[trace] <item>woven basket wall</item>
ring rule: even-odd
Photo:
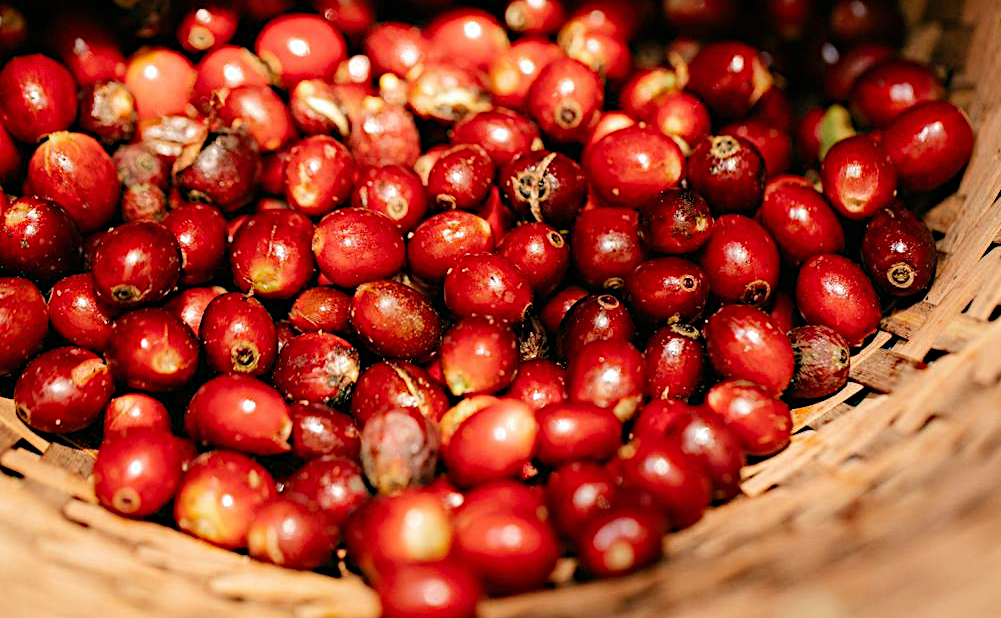
[[[917,1],[903,3],[911,29],[905,55],[953,68],[950,97],[969,112],[977,132],[977,149],[957,191],[925,215],[932,229],[943,234],[938,278],[925,301],[888,315],[875,339],[852,359],[852,382],[824,402],[793,410],[797,432],[789,449],[744,471],[743,497],[709,512],[698,525],[665,538],[666,561],[632,577],[586,584],[567,583],[574,567],[568,562],[557,569],[555,589],[482,603],[483,618],[561,616],[572,618],[607,616],[763,616],[837,618],[843,616],[998,616],[1001,609],[1001,323],[991,321],[1001,300],[1001,204],[1001,4],[998,0]],[[159,525],[122,519],[97,506],[88,479],[94,453],[47,441],[17,421],[11,401],[0,399],[0,616],[6,618],[97,615],[115,617],[378,617],[378,598],[357,578],[295,572],[261,564]]]

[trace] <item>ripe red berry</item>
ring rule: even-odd
[[[117,316],[120,310],[99,300],[95,294],[92,274],[86,273],[64,278],[55,284],[50,292],[49,303],[49,316],[53,329],[71,344],[99,352],[104,350],[111,334],[112,319]]]
[[[749,382],[737,380],[727,380],[716,385],[706,394],[706,404],[714,412],[722,417],[729,427],[738,436],[745,451],[750,455],[766,456],[781,450],[789,443],[792,421],[787,405],[769,394],[765,388]]]
[[[359,376],[360,368],[358,353],[352,345],[336,335],[325,333],[306,333],[295,337],[281,348],[272,376],[273,383],[285,396],[294,401],[337,404],[346,400]]]
[[[127,308],[159,301],[174,289],[180,277],[181,250],[172,232],[162,225],[154,222],[138,221],[124,224],[112,230],[101,242],[97,248],[93,265],[94,285],[98,298],[114,306]],[[137,268],[136,264],[142,264],[145,268]]]
[[[591,403],[610,410],[623,422],[631,418],[643,400],[646,384],[645,364],[642,354],[628,341],[609,339],[588,344],[574,357],[570,359],[567,372],[567,391],[569,401]]]
[[[746,380],[760,385],[778,396],[787,387],[794,373],[794,362],[793,351],[788,337],[774,324],[766,313],[757,308],[740,305],[726,305],[706,321],[705,332],[707,352],[714,368],[722,377]]]
[[[704,342],[697,328],[687,324],[678,323],[666,325],[653,333],[647,342],[644,352],[647,380],[646,393],[651,399],[666,398],[686,399],[699,390],[706,381],[709,373]]]
[[[491,317],[500,321],[517,323],[524,319],[531,305],[533,294],[530,284],[512,263],[503,257],[486,253],[471,253],[459,258],[444,279],[444,300],[447,307],[459,318],[475,315]]]
[[[149,395],[141,393],[128,393],[111,399],[105,410],[104,425],[104,433],[106,437],[114,433],[140,428],[145,428],[169,432],[171,428],[171,419],[166,407],[160,402]]]
[[[764,192],[766,172],[765,163],[760,154],[750,141],[742,137],[730,135],[719,135],[706,138],[696,144],[688,163],[688,178],[690,188],[704,197],[717,213],[737,212],[750,214],[758,205]]]
[[[28,363],[18,378],[14,390],[14,403],[19,417],[31,427],[37,430],[56,433],[67,433],[82,429],[93,423],[108,404],[114,391],[114,385],[109,368],[105,361],[89,350],[75,347],[62,347],[45,352]]]
[[[196,441],[220,447],[258,455],[270,455],[288,452],[291,448],[288,441],[292,431],[292,422],[287,405],[278,391],[253,377],[231,374],[226,374],[210,379],[199,388],[188,404],[185,414],[185,428],[189,436]]]
[[[625,278],[645,257],[645,250],[639,238],[639,217],[637,212],[630,208],[597,207],[581,213],[574,224],[571,247],[575,265],[585,283],[593,288],[617,289],[622,287]]]
[[[350,197],[355,176],[355,163],[351,152],[340,142],[327,135],[314,135],[299,142],[289,151],[284,168],[285,185],[284,190],[285,198],[292,207],[309,216],[322,216],[347,202]]]
[[[247,534],[248,553],[255,558],[289,568],[313,569],[330,561],[338,543],[340,536],[337,528],[330,525],[319,511],[292,499],[280,498],[261,507],[255,514]]]
[[[610,577],[628,574],[658,561],[662,554],[662,538],[667,528],[663,516],[648,508],[627,504],[613,505],[609,510],[600,511],[579,530],[575,532],[577,554],[582,566],[591,574],[601,577]]]
[[[552,61],[543,68],[534,81],[527,95],[526,104],[528,112],[547,136],[558,142],[583,142],[596,122],[604,102],[604,86],[598,74],[586,65],[576,60],[567,58]]]
[[[968,162],[973,151],[973,131],[968,118],[957,106],[945,101],[932,101],[918,104],[896,118],[884,132],[881,143],[893,164],[900,183],[905,188],[916,191],[929,191],[943,184],[955,176]]]
[[[922,64],[907,60],[889,60],[877,64],[859,76],[851,91],[851,103],[855,112],[866,122],[878,128],[885,128],[899,115],[921,102],[942,99],[945,94],[945,89],[931,70]]]
[[[121,515],[140,518],[154,514],[165,506],[174,496],[181,482],[183,459],[177,438],[162,429],[132,428],[127,431],[106,437],[99,448],[93,471],[96,496],[103,506]]]
[[[777,288],[779,278],[780,262],[778,250],[773,239],[763,227],[752,219],[739,215],[722,215],[714,224],[712,234],[703,249],[700,264],[708,280],[711,291],[725,302],[738,302],[759,306],[767,302]]]
[[[255,51],[274,73],[280,85],[290,91],[300,80],[313,78],[330,80],[337,66],[346,56],[346,44],[343,37],[328,21],[317,15],[301,14],[287,14],[269,21],[261,30],[255,42]]]
[[[106,356],[115,376],[131,388],[159,392],[173,390],[189,382],[197,369],[199,349],[198,343],[190,329],[176,317],[165,309],[149,308],[128,312],[115,320],[109,340]]]
[[[0,216],[0,263],[9,271],[23,274],[42,283],[49,283],[80,267],[82,260],[82,240],[78,227],[68,212],[51,200],[43,197],[22,197],[5,205]]]
[[[831,203],[843,216],[853,220],[862,220],[870,217],[883,208],[889,206],[894,197],[897,184],[897,176],[887,152],[870,137],[862,135],[841,140],[831,147],[822,161],[820,171],[824,192]]]
[[[350,321],[356,332],[369,349],[384,357],[391,358],[424,358],[436,349],[441,339],[440,317],[431,302],[415,289],[394,281],[378,281],[359,285],[350,303]]]
[[[406,250],[401,233],[393,221],[386,216],[370,210],[355,208],[342,208],[324,217],[316,227],[312,243],[313,252],[320,270],[333,284],[349,288],[368,282],[390,278],[404,267]]]
[[[663,191],[676,185],[685,177],[685,158],[679,146],[671,139],[656,129],[641,124],[610,133],[589,149],[585,164],[591,186],[599,198],[610,206],[627,206],[636,208],[652,199]]]
[[[746,44],[734,41],[722,41],[705,45],[690,63],[688,89],[705,102],[713,112],[725,118],[733,118],[746,115],[757,101],[769,90],[773,82],[771,74],[760,58],[758,50]]]
[[[443,152],[432,168],[427,179],[427,189],[430,197],[441,209],[453,209],[472,210],[484,201],[492,185],[495,169],[493,162],[485,150],[477,144],[461,144]]]
[[[641,207],[640,212],[640,237],[646,246],[654,252],[672,254],[682,254],[693,253],[701,248],[708,240],[712,231],[713,219],[707,201],[700,195],[688,190],[675,188],[665,191]]]
[[[40,54],[11,58],[0,71],[0,109],[6,129],[18,140],[27,143],[35,143],[43,136],[53,132],[67,130],[76,118],[77,108],[77,90],[73,77],[66,67],[58,62]]]
[[[815,255],[823,253],[838,253],[844,250],[845,240],[842,225],[835,212],[821,194],[811,188],[793,183],[779,184],[770,182],[765,191],[765,196],[757,216],[763,227],[772,235],[784,258],[792,264],[797,265]]]
[[[883,291],[896,296],[907,296],[920,292],[929,286],[934,276],[938,255],[934,239],[930,230],[921,220],[903,205],[896,204],[875,215],[868,223],[862,242],[862,263],[874,283]]]
[[[812,258],[801,267],[796,284],[796,303],[806,323],[829,326],[842,335],[851,346],[859,345],[878,328],[881,317],[879,300],[871,283],[859,266],[846,258],[833,254],[824,254]]]
[[[444,334],[440,349],[440,358],[446,384],[453,395],[489,394],[498,392],[509,385],[514,378],[519,362],[517,338],[509,326],[486,317],[473,316],[462,319]]]
[[[675,257],[662,257],[642,262],[625,279],[624,289],[627,300],[634,312],[654,323],[679,319],[683,322],[690,322],[701,316],[709,295],[709,287],[702,269],[697,265],[683,258]]]

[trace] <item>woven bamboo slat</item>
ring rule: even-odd
[[[694,527],[665,538],[666,561],[632,577],[583,584],[571,582],[574,566],[569,560],[559,566],[550,590],[483,602],[482,618],[613,616],[819,616],[996,616],[1001,602],[1001,483],[1001,321],[991,321],[1001,302],[1001,249],[991,247],[1001,239],[1001,88],[1001,2],[972,0],[960,3],[917,0],[903,4],[912,31],[904,54],[954,66],[951,98],[967,109],[977,129],[977,149],[957,192],[926,212],[928,226],[942,234],[939,276],[925,300],[888,314],[874,340],[854,355],[850,384],[828,399],[793,411],[797,432],[788,450],[744,469],[742,497],[711,511]],[[0,612],[5,617],[78,616],[96,611],[116,617],[375,618],[379,613],[378,597],[357,577],[345,572],[340,577],[284,570],[217,548],[163,526],[120,518],[97,506],[88,477],[94,453],[47,440],[20,423],[9,400],[0,400]]]

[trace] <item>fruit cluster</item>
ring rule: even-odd
[[[370,0],[317,0],[299,13],[291,0],[210,0],[206,2],[123,2],[109,23],[65,7],[41,21],[0,4],[0,183],[0,231],[0,375],[11,374],[17,414],[34,429],[59,434],[83,430],[103,418],[104,436],[93,473],[97,498],[109,509],[129,517],[149,517],[170,507],[178,528],[212,543],[290,568],[322,568],[345,546],[348,563],[378,588],[386,616],[471,616],[481,595],[515,593],[545,586],[559,558],[571,551],[584,578],[626,574],[660,559],[664,532],[694,524],[710,504],[736,496],[745,459],[773,455],[791,442],[790,401],[824,398],[847,384],[851,352],[877,330],[886,301],[918,297],[934,280],[937,254],[933,235],[912,210],[920,193],[947,188],[972,155],[973,129],[932,68],[897,56],[901,16],[884,0],[665,1],[661,8],[615,0],[510,0],[494,13],[438,0],[413,3],[424,27],[393,20]]]

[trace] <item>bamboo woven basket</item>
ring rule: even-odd
[[[558,566],[554,589],[481,603],[482,618],[561,616],[761,616],[837,618],[844,616],[997,616],[1001,602],[1001,320],[994,322],[1001,296],[1001,202],[1001,3],[997,0],[917,0],[903,3],[911,30],[904,54],[952,67],[951,98],[967,110],[977,130],[977,148],[957,192],[929,210],[925,220],[941,237],[938,278],[924,301],[887,315],[876,338],[852,358],[852,382],[827,400],[793,411],[796,430],[791,446],[778,455],[745,469],[742,497],[709,512],[698,525],[665,538],[665,562],[631,577],[584,584],[571,583],[572,562]],[[377,618],[378,598],[358,577],[346,573],[341,577],[284,570],[209,545],[161,525],[119,518],[97,505],[88,479],[94,453],[47,440],[20,423],[9,400],[0,400],[0,616],[11,618],[94,614],[116,617],[338,617]]]

